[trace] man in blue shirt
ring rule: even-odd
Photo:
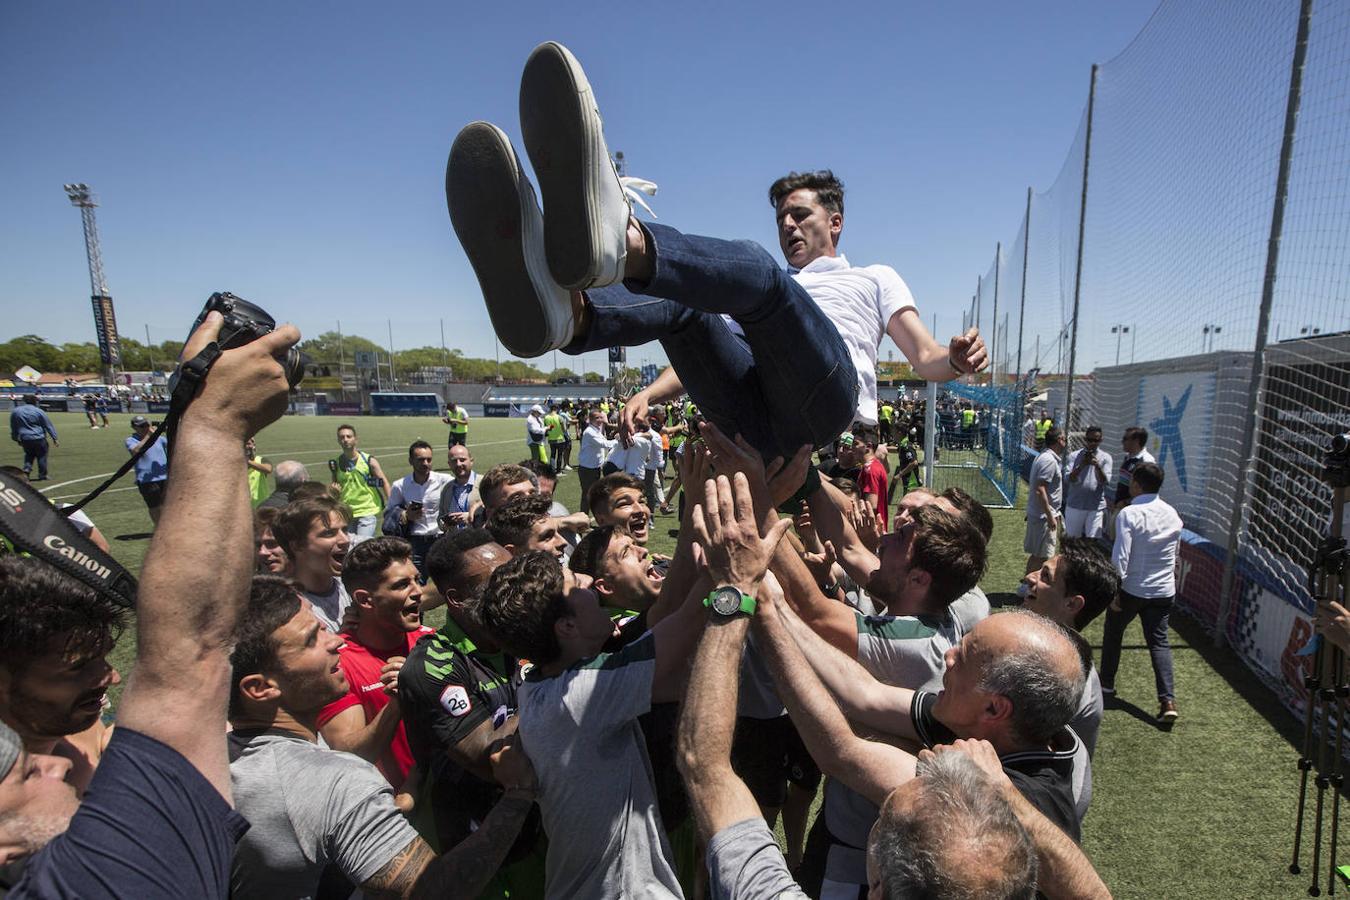
[[[59,447],[58,436],[50,419],[40,407],[35,394],[29,394],[24,397],[24,404],[15,407],[10,416],[11,438],[23,446],[24,454],[23,472],[30,474],[34,461],[37,462],[39,473],[35,481],[48,480],[48,444],[46,437],[50,435],[52,445]]]
[[[129,453],[134,454],[146,445],[151,445],[135,463],[135,477],[138,489],[146,503],[152,521],[157,527],[164,498],[168,475],[167,439],[162,435],[151,443],[152,432],[149,421],[143,416],[137,415],[131,421],[133,436],[126,438],[125,445]]]

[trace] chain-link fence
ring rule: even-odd
[[[1262,0],[1165,0],[1135,40],[1117,57],[1083,74],[1089,99],[1056,181],[1043,191],[1031,187],[1013,240],[997,243],[993,265],[977,277],[970,315],[997,341],[1008,313],[1008,338],[993,353],[1004,374],[1038,376],[1027,399],[1068,429],[1072,451],[1089,425],[1100,425],[1119,466],[1122,432],[1133,425],[1149,430],[1147,448],[1165,471],[1162,496],[1180,511],[1187,529],[1179,572],[1179,602],[1235,649],[1295,709],[1303,705],[1303,658],[1295,655],[1310,633],[1308,572],[1331,513],[1331,491],[1322,481],[1323,456],[1330,436],[1350,429],[1350,179],[1350,0],[1269,3]]]

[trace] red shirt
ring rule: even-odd
[[[888,481],[886,468],[880,460],[875,457],[862,467],[857,478],[857,483],[860,494],[864,496],[871,494],[878,496],[877,515],[880,529],[883,534],[888,531],[887,501],[887,493]]]
[[[422,627],[406,635],[406,647],[396,648],[386,652],[378,652],[357,643],[351,633],[344,633],[345,646],[339,651],[339,665],[347,678],[349,689],[347,694],[325,707],[319,714],[318,723],[320,729],[338,714],[351,707],[361,705],[365,715],[365,721],[368,725],[390,701],[380,680],[381,670],[391,656],[405,656],[424,635],[435,633],[433,629]],[[402,786],[414,761],[407,739],[404,724],[400,720],[389,746],[376,763],[377,767],[396,790]]]

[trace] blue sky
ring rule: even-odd
[[[445,155],[457,129],[475,118],[494,120],[517,140],[516,99],[520,66],[535,43],[557,38],[579,55],[598,94],[611,148],[625,151],[631,173],[657,181],[659,220],[692,232],[757,239],[778,255],[765,189],[786,170],[831,166],[849,188],[842,250],[857,264],[890,263],[907,279],[927,323],[937,314],[939,338],[953,334],[999,239],[1015,235],[1029,184],[1041,189],[1054,180],[1084,109],[1090,64],[1119,54],[1154,12],[1152,0],[1061,3],[711,4],[502,3],[471,7],[452,3],[7,3],[0,7],[0,116],[6,138],[0,146],[0,340],[30,331],[60,342],[94,339],[79,215],[63,197],[63,182],[86,181],[96,192],[106,274],[124,335],[179,338],[209,292],[230,289],[312,333],[337,327],[384,342],[389,318],[396,348],[438,344],[444,319],[447,345],[490,358],[496,346],[472,273],[449,227],[442,190]],[[663,360],[656,344],[630,352],[630,362]]]

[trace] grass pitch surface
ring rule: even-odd
[[[1297,797],[1296,757],[1302,729],[1230,652],[1213,650],[1208,636],[1186,618],[1176,614],[1172,638],[1180,722],[1168,733],[1151,721],[1156,709],[1149,658],[1137,623],[1127,632],[1117,684],[1120,703],[1105,714],[1094,763],[1094,798],[1084,826],[1084,846],[1117,898],[1259,898],[1304,896],[1310,877],[1287,875]],[[82,414],[55,414],[53,418],[63,440],[50,459],[51,481],[41,484],[50,498],[73,502],[124,461],[129,415],[117,415],[110,429],[90,430]],[[129,475],[87,508],[121,563],[138,573],[152,529],[143,503]],[[307,464],[314,479],[327,480],[327,460],[336,455],[337,418],[286,417],[257,436],[259,450],[267,460],[295,459]],[[435,418],[356,418],[362,449],[379,458],[391,479],[407,474],[407,445],[420,437],[437,448],[438,468],[443,470],[447,428]],[[982,586],[996,600],[1013,592],[1024,568],[1022,512],[996,509],[989,571]],[[469,443],[480,473],[499,462],[518,462],[526,456],[522,420],[478,419],[470,422]],[[658,516],[652,530],[652,549],[671,552],[676,519]],[[558,481],[557,498],[573,510],[579,505],[576,476],[569,472]],[[134,657],[134,635],[129,628],[114,652],[114,661],[125,675]],[[1101,619],[1085,633],[1094,646],[1101,645]],[[209,523],[202,523],[203,540],[212,540]],[[19,461],[17,444],[6,461]]]

